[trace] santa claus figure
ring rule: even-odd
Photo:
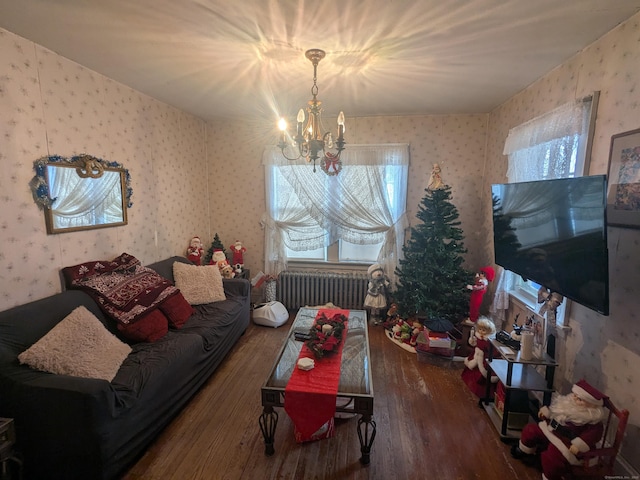
[[[487,290],[489,282],[493,281],[495,275],[494,268],[487,266],[480,269],[480,270],[476,275],[474,284],[465,286],[471,291],[469,319],[470,323],[474,323],[478,320],[483,297]]]
[[[539,412],[540,422],[536,424],[529,424],[523,429],[519,444],[513,446],[511,452],[513,457],[529,463],[539,452],[543,473],[543,480],[559,480],[570,474],[570,466],[579,464],[577,456],[594,448],[602,436],[604,412],[603,403],[604,395],[583,379],[573,385],[570,395],[556,396],[549,407],[542,407]]]
[[[194,236],[191,240],[189,246],[187,250],[187,257],[190,261],[196,265],[201,265],[201,260],[203,253],[203,248],[201,240],[198,236]]]
[[[493,395],[498,378],[492,375],[487,379],[488,376],[487,359],[491,345],[489,339],[491,335],[495,333],[495,326],[489,318],[483,316],[478,319],[474,328],[472,328],[468,342],[470,346],[474,347],[473,351],[464,361],[465,367],[462,372],[461,377],[470,390],[480,398],[486,397],[487,381],[490,382],[489,389],[489,394]]]
[[[246,250],[241,241],[237,240],[230,248],[232,255],[232,260],[231,264],[236,268],[239,268],[241,271],[244,267],[243,255]]]
[[[220,268],[221,268],[225,265],[223,264],[228,264],[228,262],[225,254],[223,250],[217,248],[213,250],[212,255],[210,262],[210,265],[216,265]]]

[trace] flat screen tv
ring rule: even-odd
[[[609,292],[606,205],[606,175],[592,176],[492,185],[495,262],[502,267],[595,311],[604,315],[609,315]]]

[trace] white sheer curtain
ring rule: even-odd
[[[52,205],[52,210],[55,228],[64,228],[97,224],[111,223],[123,221],[121,188],[120,187],[120,172],[106,171],[99,179],[89,178],[81,178],[77,173],[75,168],[58,166],[47,166],[47,172],[51,198],[55,200]]]
[[[505,143],[503,154],[508,155],[508,164],[507,177],[509,183],[579,176],[583,174],[592,100],[588,98],[567,103],[541,116],[535,118],[510,130]],[[516,277],[510,272],[502,270],[498,279],[495,296],[491,308],[496,323],[503,323],[509,304],[509,291],[513,289]]]
[[[275,275],[287,267],[285,246],[293,250],[309,250],[328,246],[340,239],[359,245],[384,243],[378,259],[389,277],[393,277],[404,242],[404,232],[407,226],[406,211],[406,197],[409,153],[408,144],[386,144],[382,145],[349,145],[341,156],[343,167],[339,175],[329,176],[319,169],[314,174],[312,166],[304,162],[291,162],[283,158],[278,147],[268,147],[262,156],[266,171],[267,211],[262,219],[265,232],[265,272]]]

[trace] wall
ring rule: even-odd
[[[434,163],[441,164],[443,180],[452,187],[452,200],[459,211],[468,252],[466,262],[468,268],[476,270],[490,262],[491,257],[486,255],[488,241],[486,221],[482,219],[480,198],[484,171],[485,146],[488,115],[453,115],[449,116],[424,116],[347,118],[347,142],[353,144],[410,143],[410,162],[407,207],[409,222],[415,225],[417,212]],[[253,272],[264,269],[264,235],[259,223],[265,210],[264,169],[261,157],[265,145],[276,143],[277,133],[276,122],[259,124],[248,122],[226,120],[208,123],[207,150],[213,167],[210,173],[212,216],[212,234],[218,232],[225,245],[229,245],[238,237],[246,247],[245,262]],[[317,175],[324,175],[318,166]],[[210,246],[213,236],[206,242]]]
[[[143,95],[5,30],[0,29],[0,167],[0,310],[59,292],[61,288],[59,268],[88,260],[111,259],[123,252],[133,254],[145,264],[176,254],[184,254],[192,235],[209,236],[206,175],[205,126],[203,121]],[[34,175],[33,162],[42,156],[57,155],[69,157],[81,152],[122,164],[130,170],[134,205],[128,212],[128,226],[54,235],[46,235],[44,213],[35,204],[28,184]]]
[[[509,129],[571,100],[583,97],[594,91],[601,91],[596,123],[595,136],[589,174],[607,174],[611,135],[640,128],[640,13],[633,17],[563,64],[491,113],[487,147],[487,174],[484,179],[483,191],[488,196],[490,183],[505,182],[507,158],[501,152]],[[640,361],[640,258],[640,230],[608,227],[611,314],[607,318],[575,304],[571,308],[569,323],[570,331],[561,337],[558,346],[560,366],[556,381],[556,387],[567,393],[572,382],[585,378],[608,394],[619,406],[630,410],[630,422],[623,448],[624,457],[640,471],[640,404],[635,393],[640,391],[640,371],[636,367]]]

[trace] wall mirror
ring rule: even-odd
[[[116,162],[109,162],[87,155],[80,155],[67,159],[59,156],[45,157],[35,162],[36,177],[31,181],[35,200],[44,210],[47,233],[53,234],[125,225],[127,224],[127,207],[131,206],[131,192],[128,171]]]

